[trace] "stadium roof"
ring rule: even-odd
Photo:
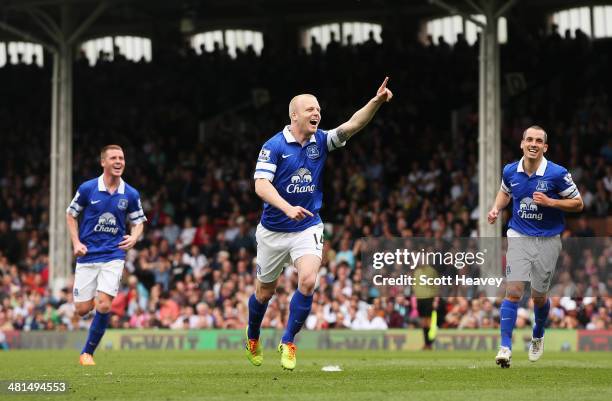
[[[38,24],[34,22],[32,14],[43,12],[55,21],[59,21],[63,5],[67,5],[76,25],[87,18],[102,4],[106,5],[93,24],[83,35],[83,39],[113,34],[129,34],[149,36],[155,32],[185,29],[193,33],[222,28],[262,28],[283,24],[310,25],[328,21],[348,20],[371,21],[383,21],[389,19],[447,15],[446,11],[427,0],[224,0],[0,0],[0,21],[39,36],[45,36]],[[551,10],[606,3],[601,1],[541,0],[536,1],[518,0],[515,7],[540,13]],[[474,14],[468,0],[443,0],[448,4]],[[15,37],[0,29],[0,39],[15,39]],[[473,0],[473,4],[488,0]]]

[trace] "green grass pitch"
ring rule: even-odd
[[[529,363],[525,351],[515,351],[511,369],[501,369],[494,364],[494,353],[441,351],[434,352],[364,351],[298,351],[298,366],[294,372],[283,371],[279,364],[279,354],[266,350],[263,367],[250,366],[242,351],[104,351],[96,355],[97,366],[84,368],[78,365],[78,351],[14,351],[0,353],[0,380],[64,380],[69,382],[70,392],[60,395],[37,394],[24,396],[0,394],[1,400],[146,400],[264,400],[268,401],[287,400],[375,400],[380,401],[403,400],[437,401],[516,400],[590,400],[612,400],[612,353],[574,353],[546,352],[538,363]],[[326,365],[339,365],[343,372],[324,372],[320,369]]]

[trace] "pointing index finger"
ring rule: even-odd
[[[386,87],[389,79],[388,75],[387,78],[386,76],[378,91],[379,92],[383,91]]]
[[[308,210],[304,208],[301,209],[305,212],[303,213],[305,213],[311,217],[315,216],[313,214],[313,213]]]

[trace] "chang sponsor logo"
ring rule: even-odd
[[[519,209],[517,212],[518,216],[523,219],[538,220],[543,220],[543,213],[539,211],[538,206],[531,197],[526,197],[520,200]]]
[[[117,225],[117,221],[115,216],[111,213],[108,212],[103,214],[98,218],[98,222],[94,228],[94,232],[100,232],[109,233],[113,235],[117,234],[119,229]]]
[[[314,193],[316,186],[315,184],[312,184],[313,179],[312,174],[307,168],[301,168],[292,174],[289,185],[287,185],[286,190],[287,193]]]

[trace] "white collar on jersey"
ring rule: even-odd
[[[544,156],[535,174],[538,176],[543,176],[545,172],[547,165],[547,160]],[[524,172],[523,163],[523,161],[524,157],[522,157],[519,162],[517,166],[517,172]]]
[[[285,140],[286,138],[287,143],[290,143],[297,142],[290,130],[290,126],[288,125],[283,129],[283,133]],[[313,134],[308,142],[312,143],[316,143],[316,139],[315,134]]]
[[[103,175],[102,175],[98,177],[98,190],[102,192],[109,192],[106,187],[103,179]],[[117,192],[120,194],[124,194],[125,192],[125,182],[120,177],[120,184],[119,184]]]

